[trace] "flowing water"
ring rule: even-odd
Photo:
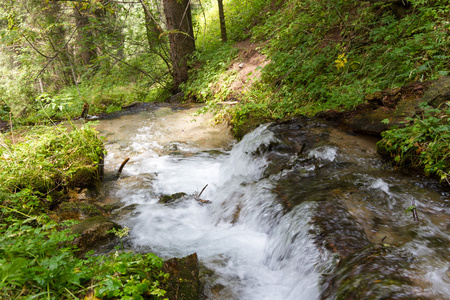
[[[205,297],[209,299],[332,299],[347,294],[337,283],[371,273],[374,277],[364,278],[384,286],[367,294],[399,293],[433,299],[445,299],[450,296],[449,261],[449,194],[435,182],[409,174],[400,174],[388,169],[374,151],[374,140],[354,137],[319,123],[303,121],[298,124],[260,126],[237,144],[224,126],[211,126],[204,115],[193,115],[194,109],[178,110],[166,107],[101,121],[97,128],[107,139],[106,173],[113,174],[125,158],[131,158],[119,179],[106,181],[104,187],[105,201],[119,201],[132,212],[120,214],[116,221],[131,229],[128,245],[138,251],[155,253],[163,258],[182,257],[196,252],[201,263]],[[413,201],[417,204],[420,221],[416,222],[405,211]],[[366,263],[374,252],[384,259],[382,269]],[[160,203],[161,196],[185,192],[169,203]],[[394,277],[400,284],[390,287],[385,282]],[[358,274],[349,273],[356,266],[364,270]]]

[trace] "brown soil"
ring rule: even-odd
[[[236,74],[235,80],[226,88],[232,90],[231,96],[229,100],[237,100],[242,92],[248,91],[251,85],[258,81],[261,76],[261,69],[269,63],[266,56],[262,54],[258,51],[259,44],[254,43],[249,40],[245,40],[237,43],[235,45],[239,50],[238,56],[232,63],[225,75],[237,73]],[[221,80],[215,88],[216,93],[226,84]]]

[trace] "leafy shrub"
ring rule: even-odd
[[[380,152],[390,154],[394,159],[398,166],[423,167],[426,174],[437,174],[442,180],[446,180],[450,185],[450,103],[446,102],[444,108],[433,108],[425,104],[421,105],[424,110],[422,115],[414,118],[408,118],[409,123],[403,128],[396,127],[382,133],[382,140],[377,143]]]

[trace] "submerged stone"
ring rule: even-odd
[[[65,202],[61,203],[55,213],[58,219],[58,220],[83,219],[96,216],[102,216],[106,211],[100,206],[90,202],[86,201],[78,201],[76,202]]]
[[[324,279],[324,289],[320,299],[418,299],[429,299],[422,295],[424,291],[414,283],[413,278],[409,278],[407,274],[411,274],[411,255],[387,246],[371,245],[351,255],[346,259],[341,261],[332,274]],[[409,273],[404,271],[409,269]]]

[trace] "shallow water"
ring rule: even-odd
[[[118,222],[131,228],[130,246],[139,251],[151,251],[165,258],[182,257],[196,252],[203,267],[202,278],[205,285],[205,295],[210,299],[321,299],[324,289],[321,278],[328,272],[334,272],[338,266],[332,249],[317,236],[337,238],[350,234],[337,214],[336,221],[330,217],[327,224],[333,228],[335,236],[321,229],[324,225],[317,221],[324,201],[335,201],[347,214],[352,226],[365,238],[354,245],[345,242],[343,252],[357,251],[358,245],[385,243],[396,249],[408,251],[414,258],[413,265],[400,275],[410,278],[418,288],[417,295],[444,299],[450,294],[448,254],[449,234],[449,195],[434,182],[406,174],[402,175],[385,168],[385,163],[374,153],[374,139],[354,137],[322,125],[309,128],[295,134],[294,138],[304,134],[307,145],[302,153],[291,153],[278,146],[280,139],[293,140],[268,125],[261,126],[237,144],[224,126],[212,126],[205,115],[194,116],[195,109],[175,111],[166,107],[155,111],[147,111],[100,122],[97,128],[108,140],[105,167],[107,173],[114,173],[125,158],[131,158],[118,180],[105,182],[105,201],[120,201],[125,205],[138,204],[133,211],[118,218]],[[188,194],[170,204],[157,203],[161,196],[181,192]],[[403,213],[413,200],[417,204],[420,219],[419,223],[413,222],[411,215]],[[211,201],[202,203],[198,199]]]

